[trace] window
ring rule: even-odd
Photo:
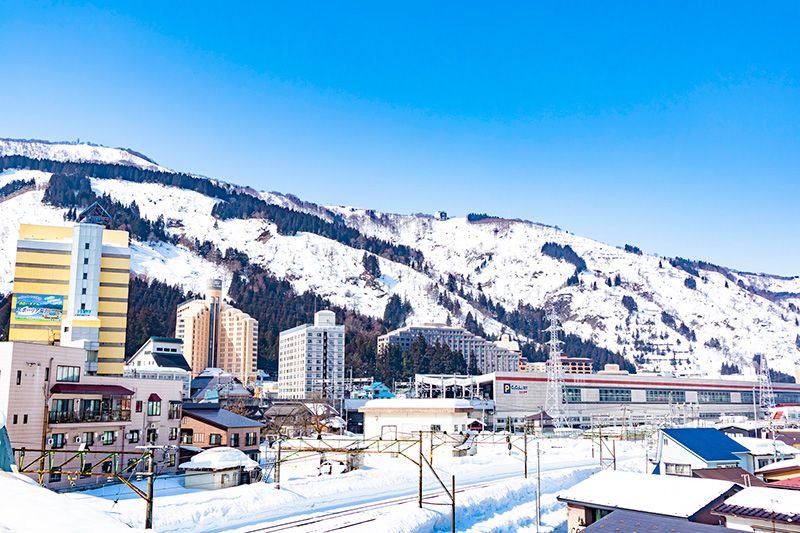
[[[181,416],[181,402],[174,401],[170,401],[169,405],[168,418],[169,420],[179,419]]]
[[[236,433],[234,433],[230,435],[230,439],[229,446],[234,447],[239,447],[240,445],[240,434]]]
[[[133,472],[137,469],[134,465],[137,463],[137,459],[133,458],[129,458],[127,461],[126,471],[129,472]]]
[[[45,371],[44,381],[48,382],[50,377],[50,368],[46,366]]]
[[[140,439],[140,430],[132,430],[129,432],[128,439],[129,443],[138,443]]]
[[[685,403],[685,392],[681,390],[655,389],[650,390],[646,390],[646,401],[650,403]]]
[[[161,401],[148,401],[147,412],[147,416],[161,416]]]
[[[108,461],[104,461],[102,464],[101,469],[103,473],[112,473],[114,470],[113,461],[109,460]]]
[[[167,455],[166,453],[166,457],[167,467],[171,467],[175,466],[176,462],[176,454],[174,453],[168,453]]]
[[[88,265],[89,260],[88,258],[84,258],[83,264],[86,265]]]
[[[714,391],[702,390],[698,392],[698,402],[702,403],[712,404],[731,403],[730,392],[726,391]]]
[[[93,463],[84,463],[83,468],[82,466],[80,478],[85,479],[91,477],[91,472],[93,465]]]
[[[741,392],[740,395],[740,399],[741,403],[752,404],[754,400],[754,396],[752,391],[748,391],[746,392]]]
[[[18,420],[18,415],[16,414],[14,414],[12,418],[12,424],[17,424]]]
[[[102,437],[102,444],[106,445],[110,445],[114,443],[115,439],[113,431],[104,431]]]
[[[169,440],[177,440],[178,438],[179,428],[177,427],[171,427],[170,430],[169,436]]]
[[[86,308],[85,303],[81,303],[80,309],[83,310],[87,309]]]
[[[83,273],[82,278],[84,280],[88,279],[88,275],[87,273]]]
[[[21,383],[22,371],[20,370],[18,370],[16,376],[16,385],[20,385]]]
[[[762,468],[774,462],[772,458],[763,458],[757,460],[758,465],[758,469]]]
[[[194,433],[193,436],[193,442],[198,443],[203,443],[205,438],[205,437],[204,433]]]
[[[62,366],[57,366],[57,371],[56,382],[78,382],[80,378],[80,367],[76,366]]]
[[[88,250],[89,250],[90,247],[90,243],[86,242],[88,243],[85,243],[85,249]]]
[[[135,408],[137,413],[138,413],[142,412],[143,406],[143,401],[136,401],[136,406]]]
[[[681,464],[665,463],[665,472],[667,475],[692,476],[691,465],[687,464]]]
[[[247,432],[245,436],[245,445],[249,447],[250,446],[254,446],[256,443],[256,432]]]
[[[62,433],[55,433],[51,435],[52,443],[52,448],[54,449],[63,448],[65,444],[65,435]]]
[[[576,387],[566,387],[564,390],[564,399],[565,403],[581,403],[581,389]]]
[[[87,289],[86,288],[82,288],[81,290],[81,294],[84,295],[88,294],[87,293]]]
[[[48,483],[56,483],[61,481],[61,467],[51,467],[49,472]]]
[[[209,437],[209,444],[212,445],[221,445],[221,435],[219,434],[210,434]]]
[[[147,443],[151,444],[155,444],[157,442],[158,436],[158,430],[156,429],[149,429],[148,428],[146,438],[147,436]]]
[[[29,415],[25,414],[23,416],[23,424],[27,424],[28,422],[28,416]]]
[[[437,424],[432,424],[430,427],[431,431],[441,431],[441,425]]]
[[[92,432],[83,432],[82,435],[81,442],[87,445],[88,446],[90,446],[94,444],[94,433]]]
[[[631,402],[631,389],[625,389],[615,388],[605,389],[599,389],[599,396],[600,402],[608,402],[612,403]]]

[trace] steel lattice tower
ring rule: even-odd
[[[759,391],[759,396],[758,403],[764,416],[769,416],[771,409],[775,407],[776,403],[766,356],[763,354],[758,354],[757,364],[756,362]]]
[[[546,364],[547,368],[547,385],[545,406],[545,410],[549,415],[553,417],[553,422],[556,427],[560,427],[564,425],[563,412],[564,390],[564,378],[563,374],[561,344],[564,342],[559,339],[559,334],[562,330],[559,320],[554,308],[550,308],[547,318],[549,325],[545,331],[550,333],[550,337],[548,342],[549,350],[549,357]]]

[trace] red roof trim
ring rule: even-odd
[[[116,396],[130,396],[134,395],[134,391],[122,386],[116,385],[90,384],[74,383],[56,383],[50,388],[51,393],[72,394],[94,394]]]

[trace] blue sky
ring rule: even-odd
[[[135,2],[117,4],[0,2],[0,136],[57,140],[79,139],[140,150],[165,166],[295,195],[317,203],[357,205],[393,212],[483,212],[544,222],[615,245],[633,243],[648,252],[702,259],[746,270],[800,275],[800,61],[800,3],[662,2],[382,3],[324,3],[287,6]]]

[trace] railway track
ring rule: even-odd
[[[334,511],[314,516],[296,519],[249,530],[245,533],[271,533],[291,530],[302,527],[313,526],[317,524],[321,525],[328,521],[336,520],[370,511],[418,501],[418,495],[398,498],[348,508],[338,511]],[[338,531],[374,521],[375,517],[344,524],[331,524],[331,529],[320,529],[326,532]],[[455,489],[457,493],[486,487],[509,481],[504,479],[487,483],[470,485]],[[440,491],[429,493],[424,497],[426,501],[444,496],[446,492]]]

